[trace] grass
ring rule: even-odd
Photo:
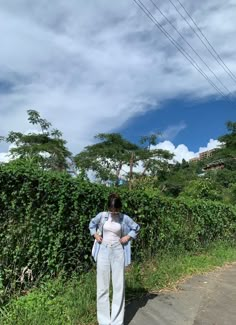
[[[168,253],[156,257],[146,262],[147,266],[141,270],[141,277],[143,282],[143,286],[150,292],[158,291],[164,288],[174,288],[177,281],[181,280],[187,276],[211,271],[217,267],[222,266],[227,263],[231,263],[236,261],[236,246],[221,242],[213,244],[206,249],[199,252],[191,253],[187,252],[174,254]]]
[[[41,324],[48,325],[83,325],[92,325],[96,324],[96,273],[93,269],[92,271],[80,277],[79,279],[75,276],[65,283],[60,279],[52,280],[47,282],[39,288],[33,290],[25,296],[14,299],[6,306],[0,309],[0,324],[9,325],[21,325],[26,324],[37,325]],[[218,242],[206,248],[194,253],[180,252],[171,253],[161,252],[154,257],[141,263],[134,263],[127,269],[126,276],[126,302],[152,292],[157,292],[164,288],[174,288],[177,282],[188,276],[199,273],[208,272],[219,266],[236,261],[236,245],[222,242]]]

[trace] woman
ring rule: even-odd
[[[95,237],[95,242],[92,255],[97,263],[97,316],[99,325],[123,325],[124,321],[125,293],[125,267],[131,263],[131,251],[130,240],[135,239],[140,228],[129,216],[121,213],[122,203],[118,194],[110,194],[108,200],[108,212],[102,212],[90,221],[89,227],[91,235]],[[110,280],[110,274],[112,277],[113,295],[111,313],[110,312],[109,287]]]

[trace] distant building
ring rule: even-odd
[[[211,157],[213,153],[216,149],[210,149],[212,150],[205,151],[201,153],[200,152],[199,158],[200,156],[200,160]]]
[[[224,163],[222,159],[220,159],[207,164],[207,165],[203,167],[202,171],[205,172],[212,170],[221,169],[225,168],[224,167]],[[199,154],[199,157],[195,157],[191,159],[190,158],[190,162],[195,162],[203,160],[207,158],[210,158],[213,154],[213,152],[217,149],[212,149],[203,152]],[[203,173],[201,174],[199,174],[199,176],[203,176],[205,174]]]
[[[200,153],[199,156],[200,157],[195,157],[191,159],[190,158],[190,162],[196,162],[204,159],[207,158],[211,157],[213,153],[216,149],[210,149],[212,150],[208,150]]]

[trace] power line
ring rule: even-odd
[[[154,24],[169,40],[182,54],[198,72],[202,75],[215,90],[228,101],[231,102],[228,98],[215,84],[202,70],[194,59],[187,53],[183,47],[176,42],[173,38],[161,25],[146,7],[140,0],[133,0],[145,14]]]
[[[197,31],[193,28],[184,15],[182,15],[182,14],[173,2],[174,1],[170,0],[169,1],[174,7],[179,14],[186,22],[193,31],[194,32],[205,47],[212,56],[230,77],[236,84],[236,77],[226,64],[224,62],[220,55],[218,54],[210,42],[204,34],[196,22],[190,14],[186,9],[182,3],[178,0],[176,0],[183,9],[184,11],[195,26],[197,29]],[[199,32],[203,38],[203,39],[200,37]],[[204,39],[205,41],[202,40]],[[197,32],[198,30],[198,34]]]
[[[178,34],[181,38],[191,49],[197,56],[205,66],[214,76],[221,85],[229,94],[233,96],[233,95],[230,91],[222,82],[214,72],[209,66],[202,58],[192,46],[186,39],[178,30],[172,22],[168,18],[163,12],[157,5],[153,0],[149,0],[160,13]]]

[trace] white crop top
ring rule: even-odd
[[[115,218],[110,217],[112,216],[110,215],[109,214],[108,220],[104,223],[103,228],[103,241],[107,243],[110,243],[119,241],[121,236],[121,225],[115,216]]]

